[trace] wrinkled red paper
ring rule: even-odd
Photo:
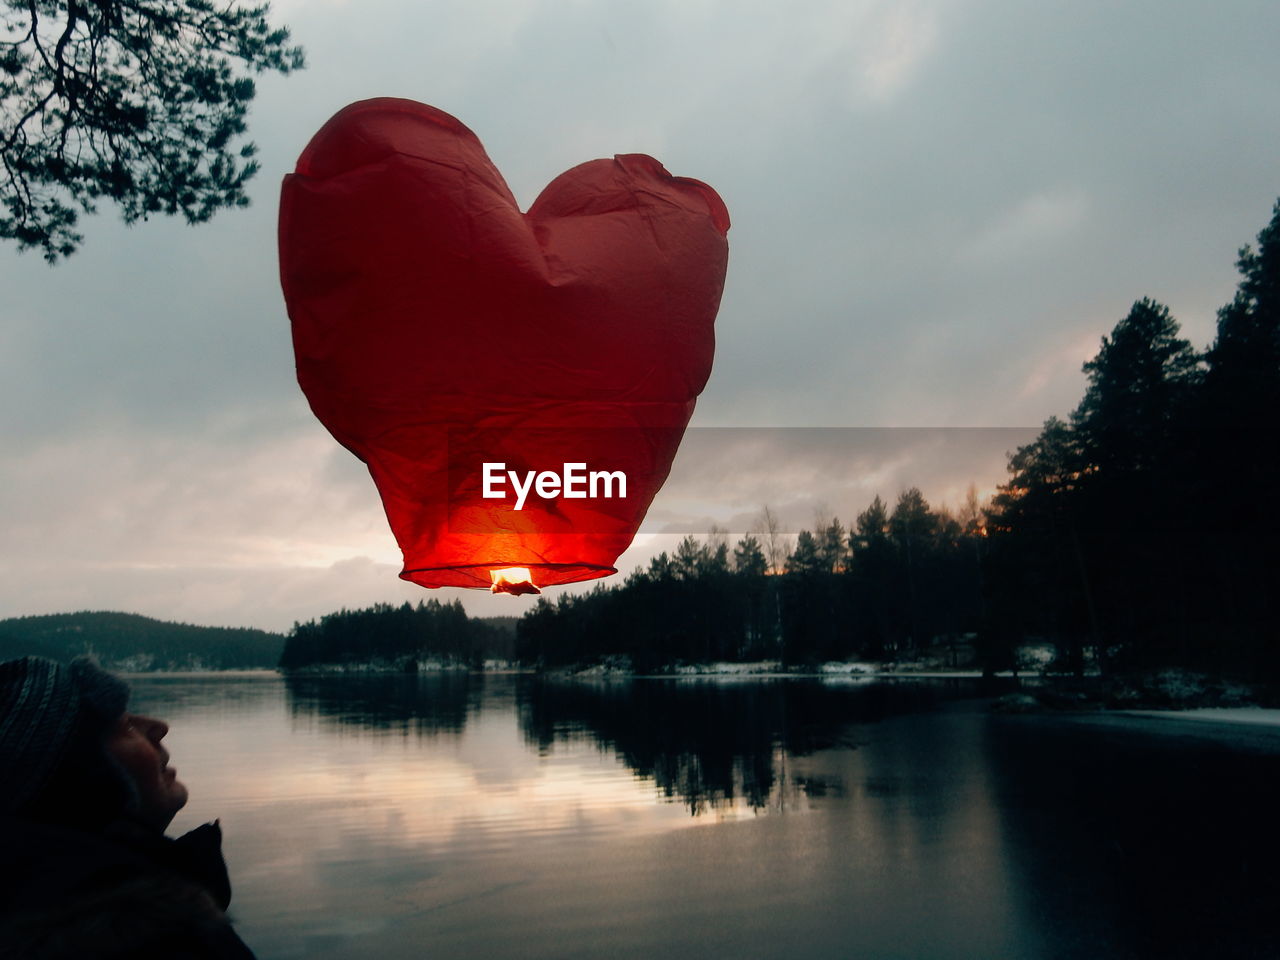
[[[414,101],[386,98],[357,102],[339,112],[314,136],[283,184],[279,225],[281,280],[292,325],[299,382],[315,414],[337,440],[367,464],[404,557],[402,578],[427,586],[489,587],[492,568],[528,567],[539,587],[606,576],[630,542],[666,475],[712,365],[715,319],[727,266],[728,211],[713,189],[695,180],[673,177],[653,158],[637,153],[584,163],[555,178],[524,215],[475,135],[454,117]],[[545,499],[531,496],[520,512],[507,500],[482,499],[479,472],[482,461],[499,461],[516,470],[559,470],[566,461],[627,473],[626,499]]]

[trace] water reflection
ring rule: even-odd
[[[1228,724],[1197,728],[1192,721],[1172,719],[1026,717],[991,721],[986,735],[989,760],[997,782],[1004,834],[1023,882],[1019,886],[1027,908],[1037,911],[1063,952],[1073,956],[1098,955],[1171,958],[1271,958],[1280,956],[1280,935],[1272,908],[1280,899],[1280,833],[1274,823],[1280,804],[1280,743],[1273,730],[1252,734]]]
[[[249,671],[224,671],[216,674],[200,673],[127,673],[121,674],[131,685],[131,708],[137,712],[162,717],[169,721],[182,721],[190,715],[205,721],[212,716],[235,716],[277,704],[280,697],[280,675],[275,671],[253,670]]]
[[[486,682],[485,676],[458,671],[418,675],[296,676],[285,679],[289,709],[296,721],[313,717],[351,731],[424,736],[459,735],[483,704],[490,711],[514,704],[525,740],[545,757],[561,745],[588,743],[615,754],[637,777],[655,784],[662,798],[683,803],[692,815],[761,812],[795,807],[809,797],[842,796],[846,787],[839,778],[799,774],[788,761],[824,748],[855,748],[850,729],[904,713],[928,711],[941,700],[973,688],[950,681],[825,683],[819,680],[755,680],[748,682],[702,679],[642,679],[595,684],[521,677]]]
[[[194,801],[174,829],[223,817],[241,930],[262,960],[519,957],[523,960],[731,956],[739,960],[865,960],[1010,958],[1045,960],[1280,957],[1271,915],[1280,882],[1270,872],[1280,855],[1273,814],[1280,799],[1277,734],[1251,753],[1234,733],[1230,743],[1161,735],[1139,740],[1140,722],[990,716],[961,683],[833,684],[796,680],[737,683],[646,680],[595,686],[456,674],[452,676],[283,679],[138,680],[135,697],[153,713],[178,719],[170,739]]]
[[[430,736],[461,732],[469,716],[479,710],[485,687],[484,676],[463,671],[444,671],[417,675],[408,674],[337,676],[288,676],[285,681],[290,713],[296,718],[314,716],[354,731],[369,730],[385,733],[411,733]]]
[[[787,680],[742,682],[642,679],[611,684],[531,683],[522,688],[519,703],[521,727],[529,741],[544,753],[558,744],[590,738],[602,748],[613,751],[639,776],[654,781],[664,798],[681,800],[694,816],[744,806],[754,812],[784,808],[798,797],[842,795],[845,787],[839,778],[799,775],[788,768],[788,760],[824,748],[857,746],[850,736],[850,725],[872,723],[894,714],[927,709],[948,691],[942,685],[877,683],[828,685],[821,682]]]

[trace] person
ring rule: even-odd
[[[189,796],[162,742],[169,728],[161,720],[128,712],[129,685],[85,657],[64,665],[40,657],[0,662],[0,959],[17,960],[253,960],[253,954],[234,931],[225,913],[231,895],[218,822],[206,824],[177,839],[164,832]]]

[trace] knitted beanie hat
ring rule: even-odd
[[[0,663],[0,812],[11,814],[41,792],[55,773],[75,735],[86,730],[103,732],[126,711],[130,688],[124,681],[105,671],[88,657],[79,657],[66,666],[38,656]]]

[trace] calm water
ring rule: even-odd
[[[168,718],[173,762],[193,796],[174,830],[222,818],[239,930],[261,958],[682,958],[1061,958],[1280,957],[1276,927],[1280,733],[1174,720],[991,716],[969,682],[661,681],[576,686],[505,676],[290,680],[261,676],[134,678],[135,708]]]

